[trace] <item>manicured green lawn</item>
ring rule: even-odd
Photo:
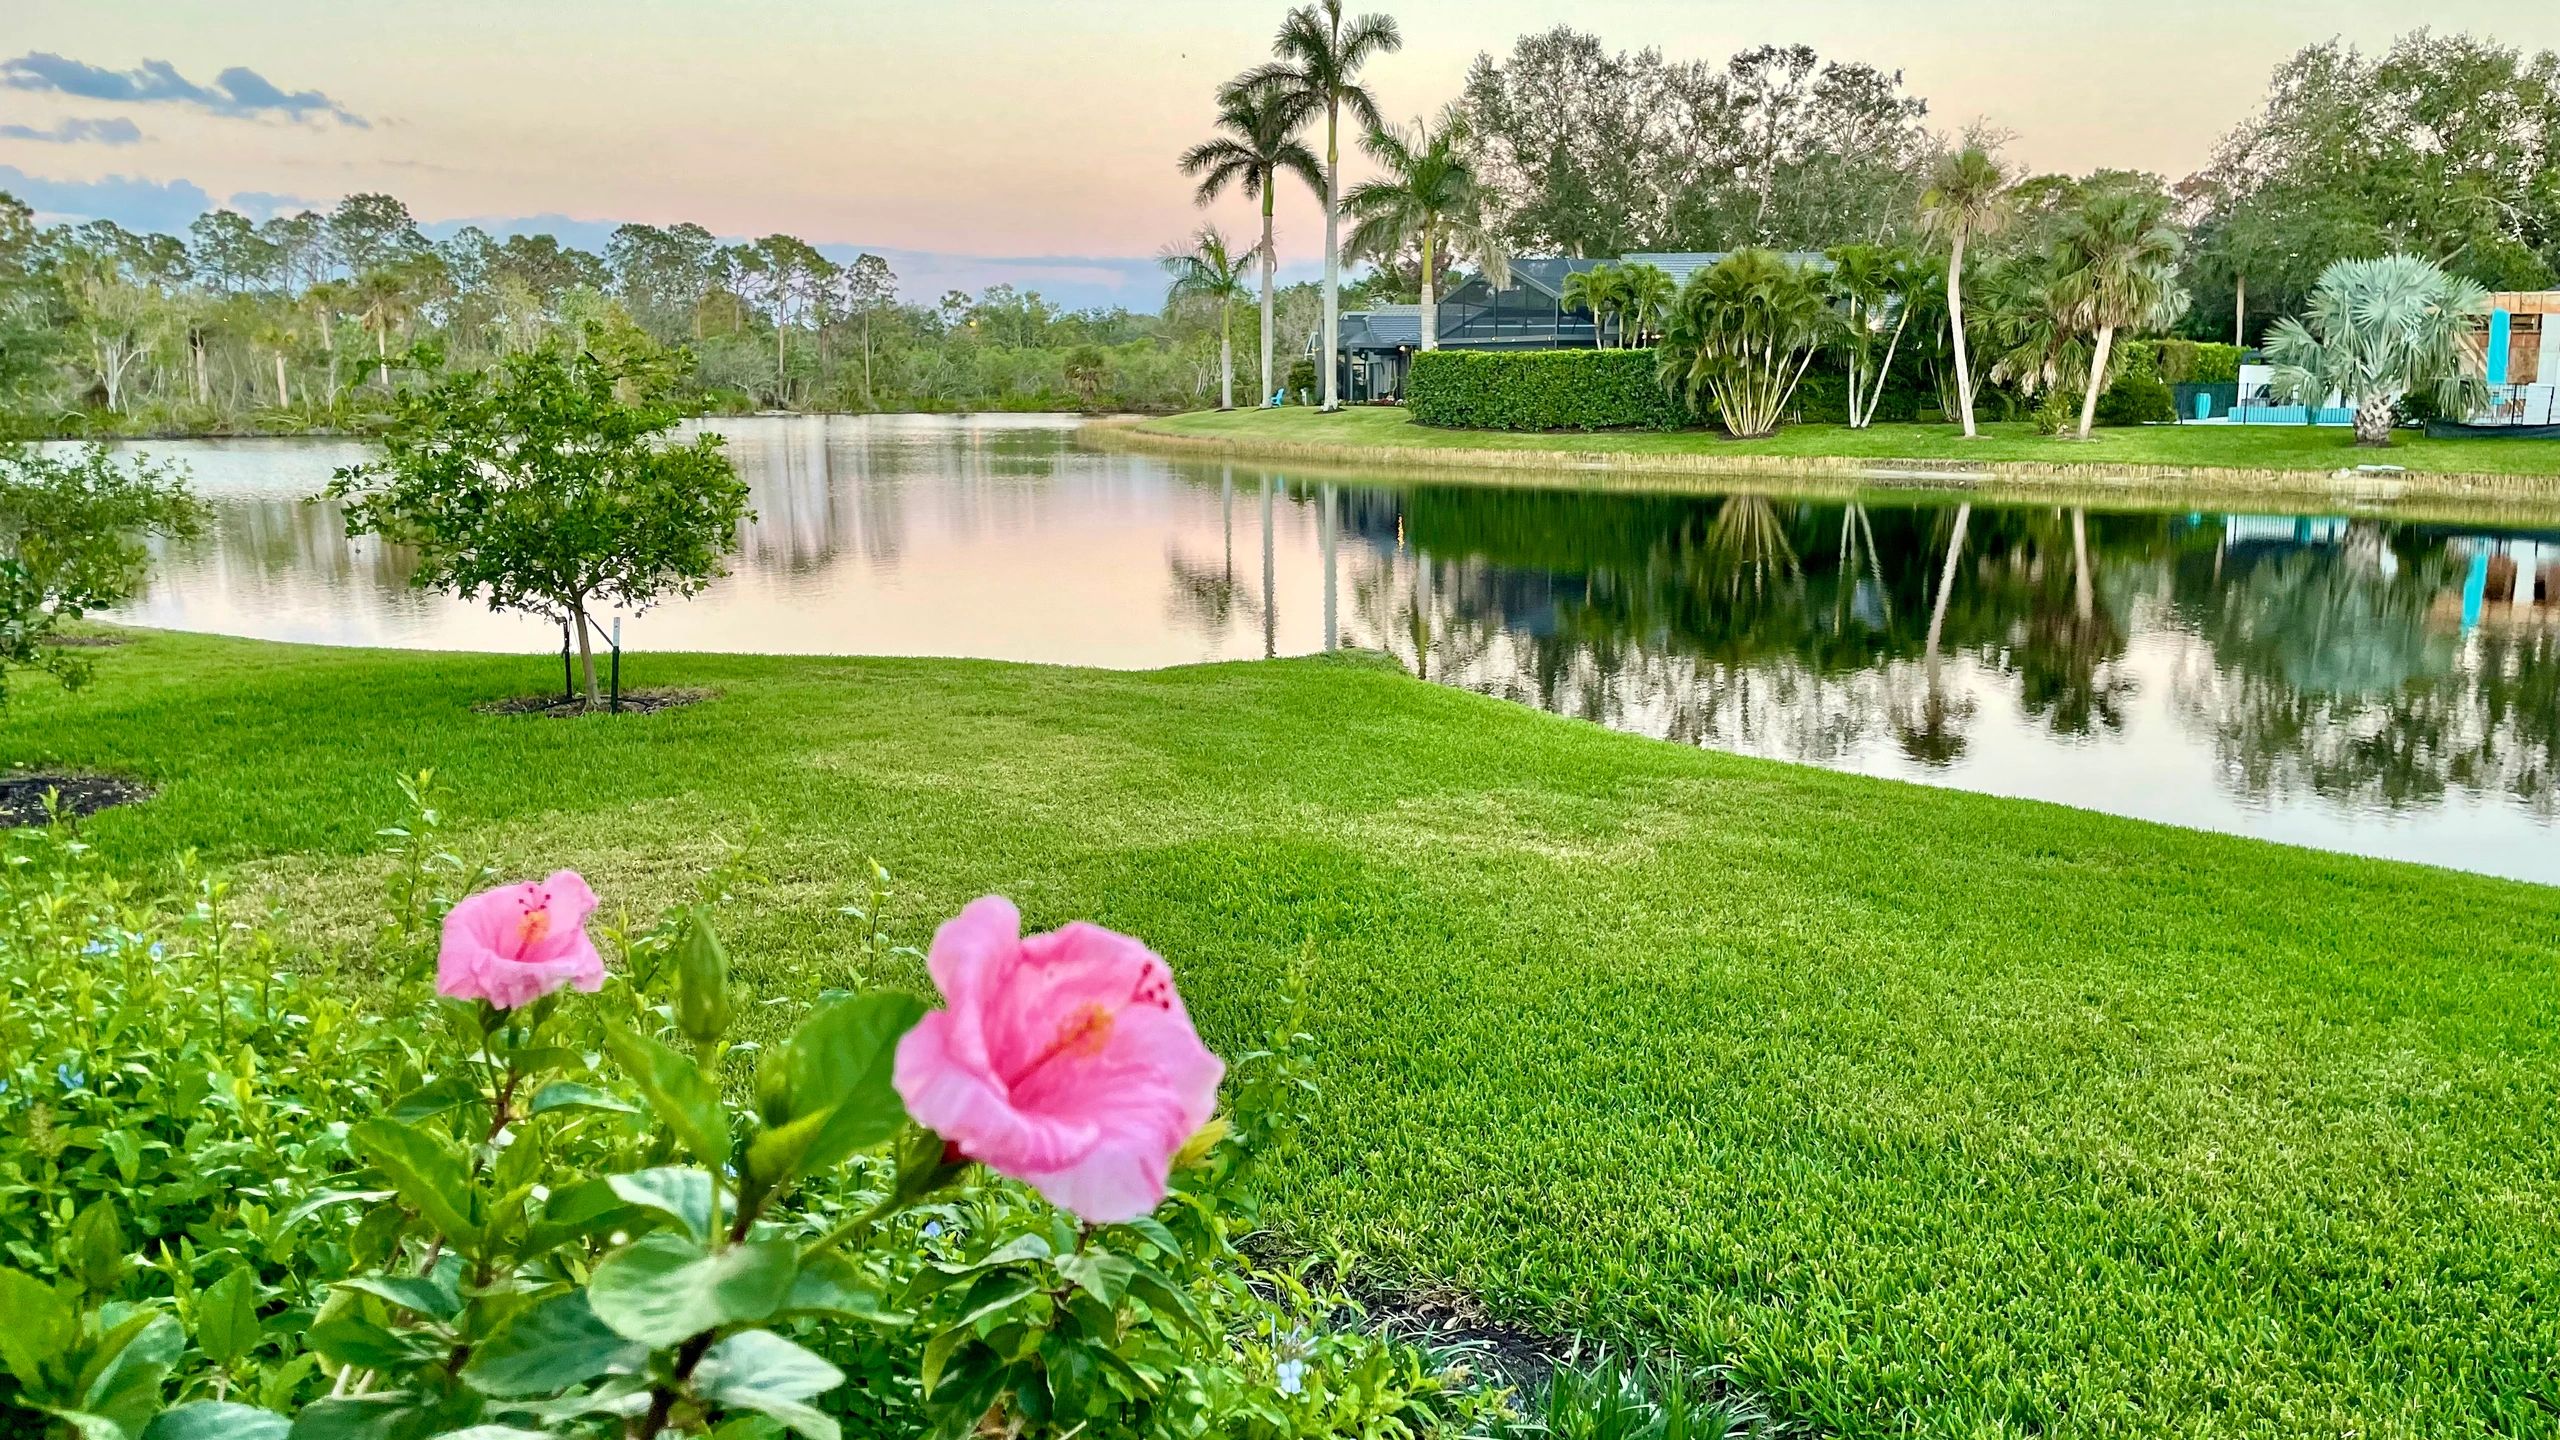
[[[2346,429],[2290,426],[2159,426],[2099,430],[2089,442],[2041,436],[2026,424],[1990,424],[1977,440],[1967,441],[1957,426],[1900,424],[1853,430],[1837,425],[1793,425],[1766,439],[1739,443],[1710,432],[1524,433],[1436,429],[1411,423],[1401,408],[1356,407],[1331,415],[1298,406],[1284,409],[1200,412],[1146,422],[1141,431],[1251,443],[1405,448],[1424,460],[1432,450],[1551,451],[1632,456],[1711,455],[1935,461],[2016,462],[2072,466],[2112,464],[2227,469],[2299,470],[2316,476],[2363,464],[2397,465],[2417,473],[2549,476],[2560,489],[2560,442],[2437,439],[2406,432],[2387,450],[2359,450]]]
[[[330,938],[359,944],[396,771],[437,766],[460,844],[519,873],[578,865],[612,906],[644,910],[679,893],[712,841],[756,826],[769,879],[732,914],[736,952],[767,994],[845,979],[846,903],[874,856],[900,876],[905,938],[977,892],[1008,891],[1040,925],[1084,915],[1148,938],[1170,957],[1214,1045],[1246,1046],[1275,1019],[1279,980],[1311,938],[1323,1114],[1267,1218],[1295,1244],[1354,1248],[1379,1274],[1538,1328],[1600,1330],[1686,1346],[1816,1429],[1850,1436],[2551,1434],[2560,1414],[2560,891],[2270,847],[2077,812],[1697,752],[1619,735],[1344,661],[1307,660],[1124,674],[951,661],[648,657],[641,681],[717,686],[716,701],[650,718],[493,718],[466,707],[557,678],[545,656],[392,655],[160,635],[99,653],[100,680],[76,698],[24,681],[0,723],[0,751],[136,771],[163,787],[152,803],[93,821],[97,844],[137,864],[184,845],[297,899]]]

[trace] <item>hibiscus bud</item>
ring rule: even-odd
[[[729,992],[729,963],[724,948],[711,927],[708,910],[699,906],[691,912],[687,929],[679,948],[675,1010],[679,1030],[699,1047],[714,1044],[724,1036],[733,1018]]]

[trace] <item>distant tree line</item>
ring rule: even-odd
[[[541,234],[496,238],[474,227],[433,242],[395,196],[353,195],[326,214],[306,211],[256,222],[228,209],[203,214],[184,236],[132,232],[110,221],[40,228],[25,205],[0,192],[0,401],[35,429],[52,433],[162,433],[367,427],[391,411],[394,396],[422,379],[405,357],[424,342],[450,365],[472,369],[546,346],[644,341],[680,356],[680,402],[707,411],[1184,408],[1214,398],[1218,379],[1217,317],[1177,304],[1158,315],[1113,308],[1070,311],[1006,284],[925,304],[902,301],[892,267],[872,253],[841,263],[791,235],[727,244],[697,225],[621,225],[598,255]]]

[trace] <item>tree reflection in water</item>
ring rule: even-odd
[[[2276,524],[2239,517],[2143,514],[1872,496],[1848,503],[1747,494],[1693,498],[1429,486],[1340,492],[1352,597],[1344,641],[1393,651],[1416,674],[1674,741],[1832,764],[1882,746],[1921,768],[2004,763],[1978,747],[1979,722],[1995,711],[2062,745],[2127,744],[2146,695],[2211,752],[2227,789],[2254,798],[2309,792],[2361,807],[2425,806],[2452,792],[2503,797],[2550,815],[2560,754],[2560,605],[2520,615],[2493,605],[2491,622],[2464,629],[2458,596],[2471,548],[2498,538],[2370,520]]]

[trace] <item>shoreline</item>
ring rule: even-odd
[[[1643,451],[1623,448],[1554,448],[1326,443],[1248,435],[1181,433],[1164,428],[1171,416],[1091,420],[1077,432],[1098,447],[1184,458],[1312,466],[1378,480],[1377,466],[1426,478],[1523,487],[1706,493],[1855,494],[1894,491],[2024,503],[2101,503],[2138,508],[2171,508],[2202,501],[2279,501],[2317,507],[2386,512],[2418,520],[2560,523],[2560,475],[2401,471],[2387,473],[2115,462],[2075,464],[2036,461]]]

